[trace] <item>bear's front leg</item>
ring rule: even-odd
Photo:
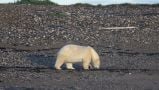
[[[83,62],[83,69],[88,70],[89,70],[90,62],[91,62],[90,59],[84,59]]]
[[[89,70],[89,65],[85,64],[83,64],[83,69],[88,70]]]
[[[68,69],[76,69],[74,68],[72,63],[66,63],[67,70]]]

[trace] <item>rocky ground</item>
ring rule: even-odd
[[[137,5],[113,5],[101,7],[85,6],[54,6],[32,5],[0,5],[0,75],[0,90],[27,90],[42,89],[50,90],[55,89],[84,90],[82,89],[90,90],[94,89],[105,90],[105,89],[112,90],[159,90],[159,35],[159,6]],[[83,71],[80,63],[74,66],[78,69],[74,71],[63,70],[59,72],[55,71],[53,67],[56,57],[57,51],[64,45],[70,43],[84,45],[89,45],[95,48],[99,54],[101,58],[101,69],[99,70]],[[109,27],[137,27],[132,29],[104,29]]]

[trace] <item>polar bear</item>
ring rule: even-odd
[[[69,69],[76,69],[73,67],[73,63],[82,62],[83,66],[83,70],[84,69],[88,70],[90,65],[91,67],[92,65],[90,64],[93,64],[94,68],[99,69],[100,67],[100,59],[98,54],[97,53],[92,47],[88,46],[81,46],[72,44],[68,44],[68,45],[63,46],[59,51],[57,54],[57,59],[55,63],[55,69],[60,70],[61,70],[61,66],[64,64],[66,64],[66,68]]]

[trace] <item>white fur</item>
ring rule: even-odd
[[[57,59],[55,63],[55,68],[57,69],[61,69],[61,67],[65,62],[67,69],[74,69],[72,64],[74,63],[81,62],[83,63],[83,68],[85,69],[89,69],[89,65],[90,67],[92,62],[93,65],[95,69],[96,68],[99,69],[100,65],[100,59],[98,54],[97,53],[92,47],[88,46],[82,46],[70,44],[69,45],[65,45],[65,46],[61,48],[57,55]]]

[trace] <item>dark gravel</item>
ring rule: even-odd
[[[50,90],[54,89],[61,90],[65,89],[72,90],[119,90],[158,90],[159,88],[159,41],[159,7],[155,6],[121,5],[114,5],[102,7],[72,6],[54,6],[32,5],[0,5],[0,90],[31,90],[38,89],[45,90],[43,89]],[[54,63],[56,59],[56,54],[59,49],[64,45],[70,43],[85,45],[89,45],[95,48],[99,54],[101,58],[101,70],[97,70],[85,71],[81,70],[81,64],[77,64],[74,66],[78,69],[74,71],[61,70],[63,71],[58,72],[53,69]],[[137,27],[133,29],[120,29],[116,30],[110,29],[102,29],[109,27],[126,27],[131,26]]]

